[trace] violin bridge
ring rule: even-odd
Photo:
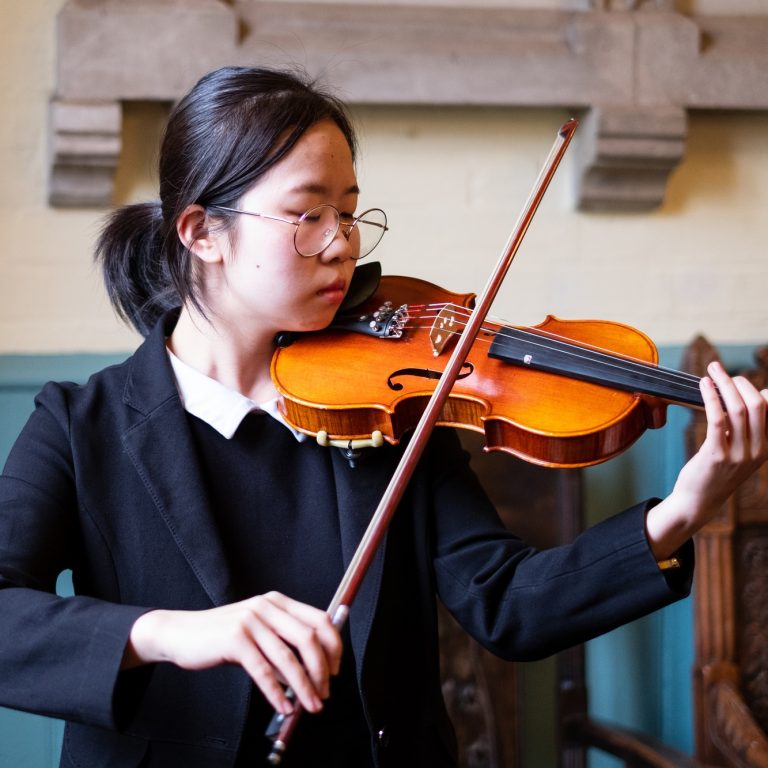
[[[454,335],[459,335],[465,324],[465,318],[463,319],[459,316],[456,305],[446,304],[438,314],[434,321],[429,335],[433,353],[433,356],[437,357],[443,352],[448,343]]]

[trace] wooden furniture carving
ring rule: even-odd
[[[529,768],[524,761],[522,717],[524,707],[519,682],[520,665],[503,662],[483,650],[443,612],[441,616],[441,654],[444,696],[459,739],[461,768]],[[555,470],[539,467],[500,453],[482,454],[482,436],[462,430],[461,441],[473,457],[473,467],[496,505],[506,525],[525,540],[539,547],[555,546],[572,540],[582,530],[581,473],[577,470]],[[586,768],[588,748],[594,748],[615,756],[633,768],[696,768],[701,763],[642,734],[590,719],[587,708],[588,694],[585,678],[584,647],[578,646],[557,655],[557,687],[551,698],[556,711],[552,716],[556,725],[558,765],[562,768]],[[539,761],[530,768],[544,764]]]
[[[723,508],[716,518],[698,534],[696,543],[694,700],[697,754],[703,760],[714,765],[744,768],[768,768],[768,580],[768,467],[763,467]],[[698,337],[687,348],[682,368],[699,376],[704,375],[708,362],[720,358],[715,347],[703,337]],[[760,388],[768,386],[768,345],[757,350],[754,367],[741,372]],[[695,414],[687,433],[687,451],[690,455],[703,440],[706,426],[703,414]]]
[[[460,767],[465,768],[518,768],[522,766],[520,749],[521,737],[520,712],[518,708],[518,677],[516,665],[503,662],[485,651],[460,628],[445,610],[440,611],[440,630],[442,685],[444,699],[456,731],[460,750]]]
[[[459,739],[461,768],[523,768],[523,731],[519,665],[502,661],[484,650],[461,630],[446,612],[441,612],[441,654],[444,696]],[[566,537],[574,537],[581,522],[579,473],[547,469],[529,464],[502,453],[482,453],[483,437],[463,430],[460,434],[463,444],[472,456],[472,465],[495,504],[506,525],[523,539],[538,547],[555,546]],[[556,698],[551,691],[550,697],[554,703]]]

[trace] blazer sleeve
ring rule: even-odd
[[[55,592],[57,576],[65,569],[87,566],[79,542],[79,515],[88,513],[78,508],[77,485],[68,434],[68,420],[64,389],[49,384],[9,455],[0,483],[0,676],[0,705],[54,717],[115,728],[121,718],[114,705],[116,687],[145,674],[120,673],[120,664],[131,627],[144,608],[121,605],[85,596],[60,597]],[[119,700],[130,701],[130,695]]]
[[[504,658],[522,660],[544,657],[603,633],[686,596],[690,591],[693,567],[693,544],[688,541],[681,553],[684,567],[670,576],[658,568],[645,534],[645,515],[655,501],[649,500],[587,529],[571,544],[541,551],[531,548],[505,528],[468,465],[468,457],[460,448],[456,436],[445,430],[440,437],[440,449],[432,454],[434,512],[433,553],[437,591],[444,604],[470,634],[491,651]]]

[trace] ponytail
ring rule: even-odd
[[[96,260],[101,266],[108,295],[118,315],[146,337],[163,313],[181,303],[168,271],[167,260],[163,257],[164,243],[162,211],[159,202],[127,205],[112,212],[103,228],[97,241],[95,253]]]

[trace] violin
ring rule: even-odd
[[[658,352],[648,335],[625,324],[599,320],[562,320],[550,315],[541,324],[527,329],[484,320],[437,420],[437,424],[484,433],[486,450],[507,452],[532,463],[552,467],[583,467],[608,460],[626,450],[646,429],[664,426],[668,403],[704,407],[696,376],[657,367]],[[302,336],[273,355],[272,378],[282,397],[284,418],[295,428],[318,439],[320,443],[352,448],[396,443],[415,426],[441,375],[445,359],[465,326],[476,295],[453,293],[426,281],[411,277],[383,276],[375,292],[354,311],[339,316],[329,330]]]

